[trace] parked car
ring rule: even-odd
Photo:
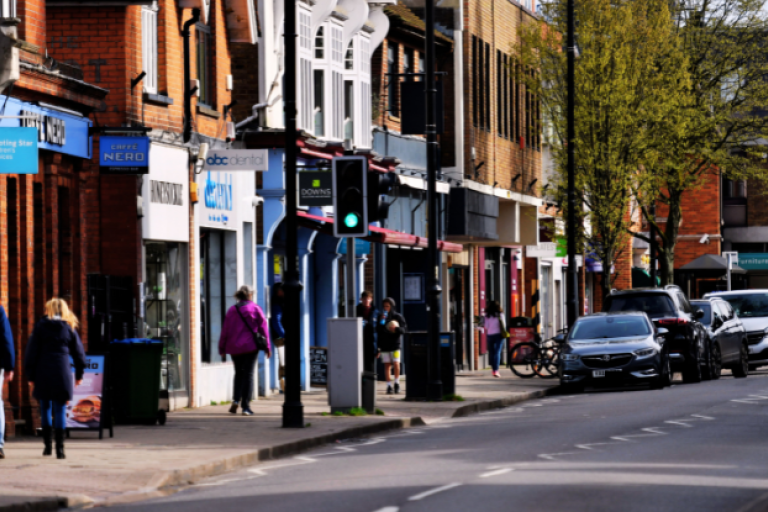
[[[728,302],[719,297],[712,297],[708,299],[691,301],[691,305],[695,308],[701,309],[704,313],[701,322],[708,334],[706,353],[707,364],[704,368],[703,375],[705,379],[719,379],[723,367],[731,368],[735,377],[746,377],[748,373],[748,368],[745,356],[747,352],[747,336],[744,326]]]
[[[768,290],[764,289],[718,292],[714,292],[704,295],[705,299],[716,297],[720,298],[728,302],[741,322],[746,332],[749,366],[749,370],[754,370],[761,366],[768,365]]]
[[[580,393],[587,384],[605,384],[612,385],[632,383],[649,383],[652,388],[659,389],[671,384],[672,374],[669,355],[664,346],[667,329],[655,326],[646,314],[641,312],[623,312],[619,313],[599,313],[578,319],[566,335],[558,335],[564,344],[560,355],[561,363],[559,368],[561,387]]]
[[[663,327],[668,330],[665,347],[669,355],[673,372],[681,371],[685,383],[701,382],[702,376],[702,365],[707,365],[705,345],[707,334],[699,320],[704,313],[694,309],[679,287],[671,285],[660,288],[641,288],[618,291],[612,291],[605,300],[603,308],[604,312],[620,312],[637,311],[646,313],[656,327]]]

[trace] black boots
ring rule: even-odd
[[[65,430],[56,428],[55,431],[56,453],[57,459],[65,459],[64,446],[64,442]]]
[[[42,428],[42,435],[44,443],[44,447],[43,456],[52,456],[52,428],[44,426]]]

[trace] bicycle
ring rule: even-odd
[[[542,341],[537,340],[518,343],[510,348],[508,365],[514,374],[522,378],[531,378],[537,375],[541,378],[548,379],[554,378],[558,376],[558,372],[561,349],[561,344],[557,341],[558,337]],[[561,330],[560,334],[566,330]],[[535,338],[539,338],[537,333]]]

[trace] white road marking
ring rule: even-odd
[[[452,483],[447,485],[426,491],[408,498],[409,501],[418,501],[433,495],[462,485],[461,483]]]
[[[679,425],[686,428],[690,428],[693,427],[689,424],[685,422],[676,420],[667,420],[669,421],[665,421],[665,423]]]
[[[504,474],[505,474],[514,470],[511,468],[502,468],[504,469],[500,469],[493,471],[488,472],[480,475],[480,478],[487,478]]]
[[[389,506],[391,507],[385,507],[378,510],[375,512],[397,512],[399,511],[399,507],[393,506]]]
[[[579,452],[559,452],[561,453],[545,454],[539,454],[538,457],[547,460],[556,460],[557,457],[567,455],[572,455],[577,453]]]
[[[693,414],[695,415],[690,415],[693,417],[708,421],[713,420],[716,418],[702,415]]]

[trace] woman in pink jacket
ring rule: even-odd
[[[261,308],[252,301],[254,290],[250,286],[244,285],[236,293],[237,304],[231,307],[226,315],[219,342],[219,352],[224,360],[227,354],[231,355],[235,367],[233,401],[229,412],[236,415],[239,404],[242,406],[242,414],[248,416],[253,415],[250,405],[254,387],[254,371],[259,351],[255,338],[258,333],[265,338],[267,347],[267,358],[271,357],[271,345],[269,339],[268,322]]]

